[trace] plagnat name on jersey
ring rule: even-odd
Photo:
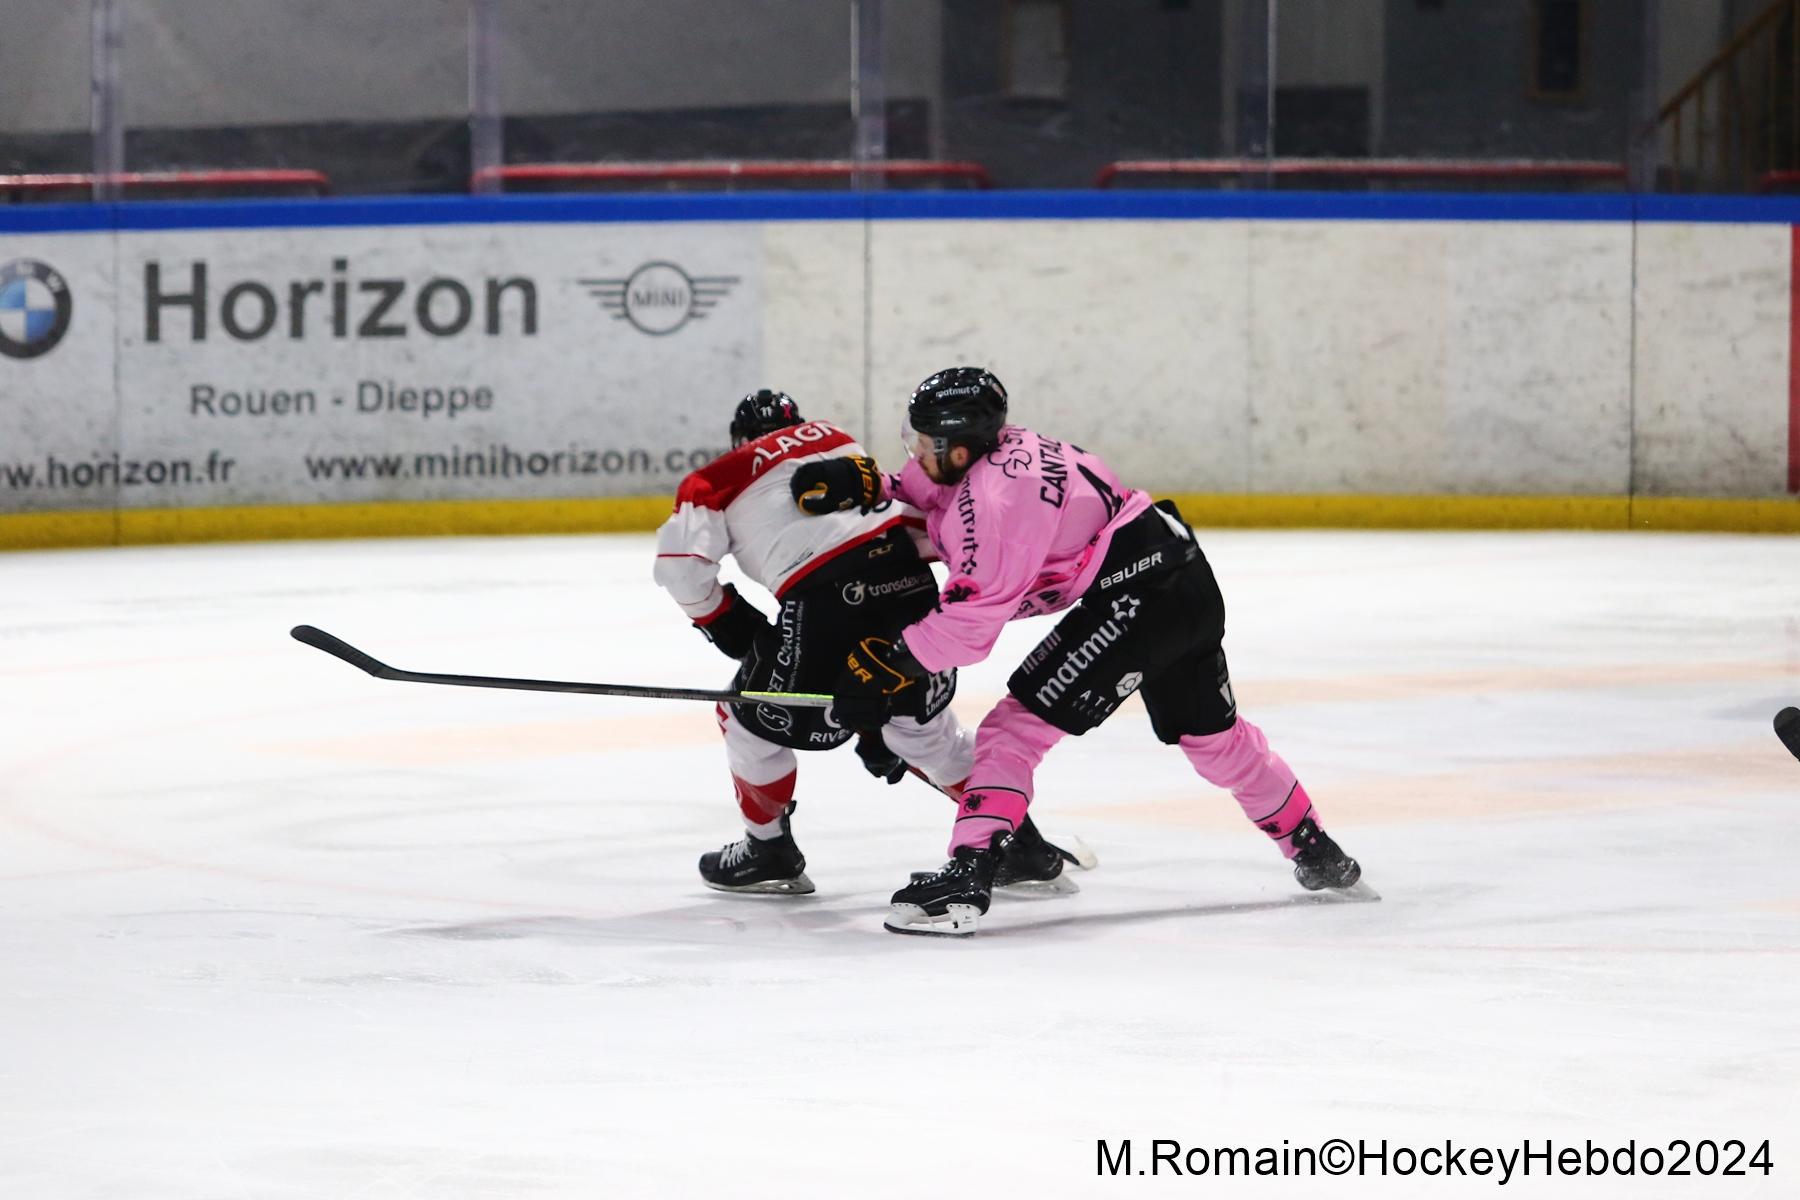
[[[798,451],[807,449],[815,444],[831,439],[842,441],[841,435],[823,423],[811,422],[760,438],[754,446],[754,460],[752,466],[752,475]]]

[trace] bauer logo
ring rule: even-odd
[[[614,319],[626,321],[642,333],[657,337],[673,334],[692,321],[705,319],[741,281],[739,276],[692,276],[679,266],[668,261],[653,261],[643,264],[625,278],[587,278],[578,281]]]
[[[37,260],[19,259],[0,265],[0,354],[17,359],[30,359],[46,354],[58,344],[68,329],[72,313],[72,297],[66,281],[55,269]]]

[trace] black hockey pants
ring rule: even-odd
[[[1079,736],[1103,723],[1133,691],[1140,692],[1158,739],[1172,744],[1182,736],[1218,733],[1230,728],[1237,717],[1223,648],[1224,602],[1212,570],[1173,503],[1164,501],[1117,532],[1096,581],[1009,679],[1009,691],[1032,712],[1062,731]]]
[[[896,528],[880,539],[846,553],[784,597],[772,628],[758,638],[733,681],[735,689],[830,693],[856,641],[870,635],[892,638],[933,608],[937,594],[936,581],[904,530]],[[767,741],[796,750],[824,750],[841,745],[855,734],[830,720],[826,709],[785,707],[771,704],[736,704],[731,711],[746,727]],[[954,695],[955,671],[932,675],[924,686],[911,690],[917,701],[900,715],[926,719],[941,711]]]

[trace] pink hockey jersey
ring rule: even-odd
[[[1124,487],[1114,472],[1092,453],[1010,424],[1001,430],[998,448],[976,462],[960,483],[950,486],[933,483],[916,460],[885,478],[885,494],[923,511],[929,539],[949,571],[937,608],[902,633],[906,645],[922,666],[934,672],[979,662],[989,653],[1008,620],[1057,612],[1072,605],[1095,579],[1116,530],[1145,512],[1152,503],[1148,493]]]
[[[802,462],[865,453],[849,434],[824,421],[814,421],[755,438],[689,474],[679,486],[674,512],[658,532],[654,577],[694,622],[703,625],[719,615],[727,600],[718,579],[720,562],[732,554],[745,574],[779,599],[832,559],[901,525],[907,516],[917,525],[919,518],[898,504],[885,504],[867,515],[853,511],[812,518],[799,513],[790,491],[790,478]]]

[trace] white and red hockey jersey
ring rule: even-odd
[[[732,554],[745,574],[780,599],[835,557],[907,523],[922,528],[923,521],[913,509],[895,502],[865,515],[852,510],[825,516],[806,516],[799,511],[791,495],[790,480],[800,463],[865,453],[849,434],[824,421],[812,421],[755,438],[686,476],[678,490],[674,513],[658,532],[654,577],[695,623],[705,625],[727,608],[727,597],[718,580],[719,564]]]

